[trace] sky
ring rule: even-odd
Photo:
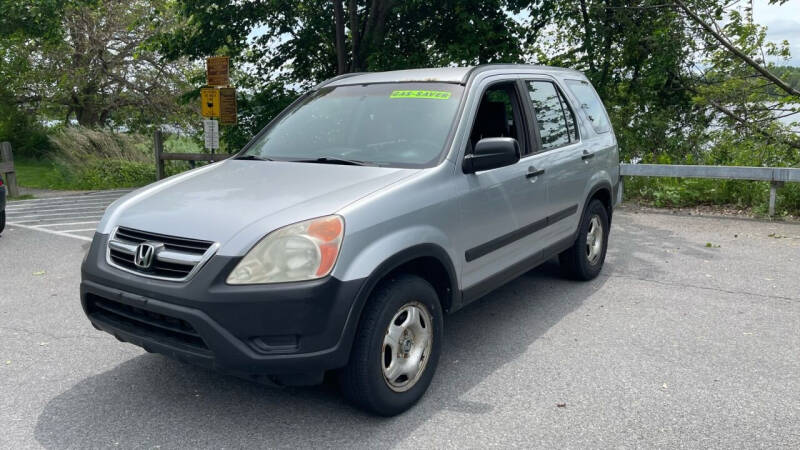
[[[768,39],[774,42],[779,43],[785,40],[789,41],[792,58],[789,62],[777,61],[772,61],[782,65],[787,65],[800,66],[800,0],[790,0],[781,6],[775,5],[770,5],[767,0],[754,0],[754,22],[768,27],[767,32]]]

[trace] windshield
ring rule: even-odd
[[[442,152],[451,129],[463,90],[461,85],[440,83],[393,83],[332,87],[323,88],[309,96],[278,120],[243,153],[238,156],[262,159],[319,162],[350,162],[374,165],[404,167],[425,167],[437,161]]]

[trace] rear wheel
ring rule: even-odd
[[[0,232],[1,234],[4,229],[6,221],[6,214],[5,210],[1,210],[3,211],[0,211]]]
[[[608,213],[604,205],[598,200],[592,200],[588,206],[581,220],[577,238],[573,246],[559,255],[560,264],[566,275],[573,279],[584,280],[590,280],[596,277],[601,271],[605,258],[608,238],[609,224]]]
[[[414,405],[422,396],[430,384],[437,366],[440,353],[443,321],[441,307],[436,292],[430,284],[421,278],[413,275],[402,274],[387,280],[379,286],[367,302],[355,340],[349,363],[340,374],[340,383],[344,396],[358,407],[379,415],[388,416],[399,414]]]

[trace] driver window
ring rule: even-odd
[[[520,134],[522,127],[520,123],[520,115],[517,102],[514,83],[504,83],[491,86],[485,92],[481,100],[470,137],[468,152],[471,152],[477,142],[481,139],[491,137],[511,137],[516,139],[524,150],[524,140]]]

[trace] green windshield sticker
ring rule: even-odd
[[[451,92],[443,91],[417,90],[395,90],[391,92],[390,98],[417,98],[438,99],[445,100],[451,98]]]

